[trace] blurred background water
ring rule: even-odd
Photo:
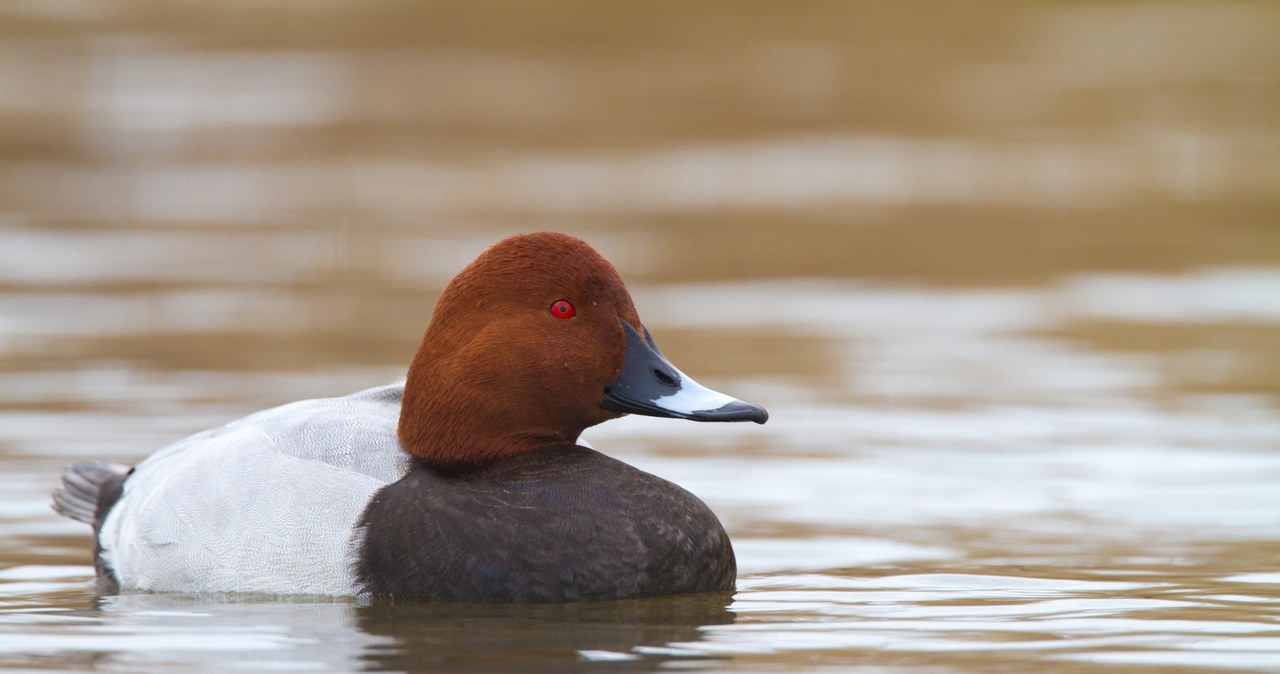
[[[0,668],[18,671],[782,671],[1280,671],[1280,4],[1265,2],[396,2],[9,0],[0,4]],[[133,463],[168,442],[266,406],[373,386],[402,376],[442,284],[483,248],[508,233],[556,228],[586,238],[619,267],[646,322],[672,359],[703,382],[770,408],[769,426],[708,426],[629,417],[588,432],[596,447],[699,493],[721,517],[735,541],[741,573],[737,596],[549,607],[400,606],[251,597],[93,596],[87,528],[52,515],[46,501],[63,463],[83,457]]]

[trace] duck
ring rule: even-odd
[[[440,294],[404,380],[339,397],[304,400],[257,412],[165,446],[133,466],[83,460],[67,467],[52,498],[54,511],[93,527],[96,588],[100,594],[135,592],[224,593],[410,598],[444,601],[506,603],[599,601],[734,590],[737,562],[725,528],[704,501],[673,483],[601,453],[579,438],[584,429],[630,414],[705,422],[767,422],[766,409],[703,386],[674,366],[658,349],[616,268],[583,240],[554,231],[507,237],[485,250],[454,277]]]

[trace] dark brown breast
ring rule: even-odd
[[[733,590],[737,568],[731,544],[718,519],[702,501],[678,486],[587,448],[557,444],[466,471],[448,472],[417,462],[404,478],[378,491],[359,521],[364,535],[355,570],[360,591],[374,595],[419,597],[444,600],[499,602],[558,602],[604,600],[659,595]]]

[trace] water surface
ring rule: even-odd
[[[665,4],[660,11],[572,2],[459,6],[271,3],[252,18],[231,8],[100,2],[12,3],[0,11],[0,668],[18,671],[1009,671],[1280,671],[1280,158],[1277,9],[1270,3],[993,3],[980,12],[925,4]],[[473,606],[254,596],[94,595],[88,531],[47,509],[62,465],[81,457],[130,463],[183,436],[271,405],[379,385],[402,376],[442,284],[484,247],[508,233],[554,228],[583,236],[618,265],[648,326],[673,361],[704,383],[770,408],[769,425],[712,425],[629,417],[588,431],[595,447],[698,493],[720,516],[734,540],[741,573],[736,594],[571,606]]]

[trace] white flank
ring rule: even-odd
[[[142,462],[126,482],[123,495],[105,521],[99,537],[105,561],[113,568],[122,590],[339,595],[353,595],[354,527],[366,504],[377,490],[404,475],[408,460],[395,437],[402,385],[396,384],[338,398],[303,401],[260,412],[172,444]]]

